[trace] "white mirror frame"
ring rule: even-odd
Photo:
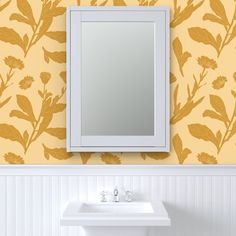
[[[170,67],[169,63],[170,57],[169,49],[170,45],[169,27],[170,21],[169,7],[68,7],[67,10],[67,151],[74,152],[170,152],[170,136],[169,113],[170,107],[169,94],[169,77]],[[154,55],[155,64],[154,79],[154,118],[155,122],[154,127],[154,136],[82,136],[81,133],[81,55],[81,23],[90,21],[95,22],[115,22],[120,21],[135,22],[137,21],[154,23],[155,50]]]

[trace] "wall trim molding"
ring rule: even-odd
[[[0,165],[0,176],[66,176],[95,176],[99,175],[104,176],[121,176],[123,175],[128,176],[132,175],[153,176],[176,176],[182,176],[236,176],[236,165]]]

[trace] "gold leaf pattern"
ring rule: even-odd
[[[48,0],[37,1],[23,0],[8,1],[2,0],[0,4],[0,20],[2,24],[0,30],[1,61],[0,66],[0,103],[1,113],[0,138],[5,143],[1,147],[1,163],[8,164],[15,163],[38,164],[53,163],[104,164],[108,163],[115,164],[137,164],[176,164],[209,163],[216,164],[233,163],[232,155],[235,151],[236,123],[236,77],[235,68],[233,63],[236,59],[235,52],[236,24],[236,1],[211,0],[207,1],[199,0],[178,1],[156,0],[107,0],[94,0],[74,1]],[[65,109],[66,73],[65,64],[66,60],[65,45],[66,38],[65,31],[65,8],[76,3],[80,5],[87,6],[121,5],[138,6],[152,6],[163,5],[170,6],[172,12],[171,25],[173,36],[171,53],[174,57],[171,64],[170,82],[172,87],[171,97],[172,105],[171,122],[174,133],[171,138],[173,147],[170,153],[114,153],[110,156],[94,153],[73,153],[73,161],[68,158],[65,147]],[[35,120],[18,105],[17,100],[17,95],[26,97],[30,103]],[[193,135],[188,131],[192,124],[199,124],[204,137],[195,130]],[[184,151],[186,145],[192,153],[187,155]],[[9,160],[3,157],[9,153],[13,155],[8,155]],[[202,125],[208,128],[206,133]]]
[[[0,11],[4,10],[10,3],[12,1],[10,0],[8,1],[2,5],[0,7]]]
[[[142,151],[141,156],[145,161],[147,156],[148,157],[155,160],[162,160],[168,158],[170,154],[166,152],[143,152]]]
[[[124,0],[113,0],[113,5],[116,6],[126,6],[126,4]]]
[[[179,25],[188,19],[193,13],[195,11],[202,5],[203,1],[201,1],[195,5],[194,6],[193,1],[189,1],[188,0],[187,5],[182,11],[180,6],[177,6],[177,0],[174,0],[174,16],[171,22],[170,26],[174,28],[175,27]]]
[[[44,131],[47,133],[60,139],[65,139],[66,137],[66,129],[64,128],[48,128]]]
[[[227,121],[229,121],[229,119],[227,114],[225,105],[222,99],[218,96],[214,95],[210,95],[210,102],[212,106],[215,110],[217,112]]]
[[[27,97],[22,95],[17,95],[17,103],[24,113],[25,112],[29,117],[31,121],[32,120],[33,123],[35,120],[35,115],[34,117],[33,109],[31,103]]]
[[[82,164],[87,164],[88,160],[91,159],[93,153],[92,152],[89,152],[85,153],[80,153],[81,161],[82,159]]]
[[[22,157],[11,152],[7,153],[4,155],[5,161],[9,163],[10,164],[24,164],[24,161]]]
[[[17,45],[25,51],[25,48],[23,40],[19,34],[13,29],[6,27],[0,27],[0,40],[14,45]]]
[[[178,62],[180,71],[182,75],[183,76],[184,76],[183,69],[184,64],[186,63],[189,57],[191,57],[191,54],[188,52],[183,52],[182,44],[181,43],[178,37],[173,41],[173,49]]]
[[[21,12],[29,21],[31,25],[36,25],[36,24],[33,14],[32,9],[30,5],[27,0],[17,0],[17,6],[18,8]]]
[[[202,140],[211,142],[212,143],[213,143],[218,149],[219,145],[217,138],[214,134],[207,126],[199,124],[191,124],[187,126],[191,135],[198,139],[202,139]]]
[[[203,20],[208,20],[214,23],[222,24],[220,25],[224,26],[224,28],[226,32],[224,36],[221,36],[221,34],[218,34],[214,40],[214,37],[205,29],[208,33],[209,34],[208,41],[205,36],[205,41],[204,43],[201,39],[200,41],[193,37],[194,40],[198,41],[203,43],[212,45],[215,49],[216,49],[218,58],[225,47],[227,45],[236,37],[236,26],[235,22],[236,10],[236,3],[234,0],[234,13],[231,22],[229,22],[229,20],[226,14],[226,12],[225,8],[223,4],[220,0],[210,0],[210,6],[215,15],[211,13],[207,13],[203,16]],[[206,37],[206,32],[205,35]]]
[[[43,47],[44,54],[44,58],[47,63],[49,63],[50,59],[54,61],[55,62],[61,63],[65,63],[66,61],[66,52],[63,51],[59,52],[58,51],[52,52],[48,51],[44,48]]]
[[[111,153],[102,153],[101,156],[101,160],[107,164],[121,164],[121,161],[119,157],[118,156]]]
[[[177,134],[173,137],[172,142],[173,140],[173,146],[179,161],[179,164],[183,164],[186,159],[188,156],[188,155],[192,153],[190,149],[186,148],[183,149],[183,146],[182,141],[179,135]]]
[[[19,131],[12,125],[4,124],[0,124],[0,137],[11,140],[11,141],[15,141],[19,143],[24,147],[25,146],[23,138]]]
[[[66,32],[64,31],[53,31],[55,32],[51,31],[49,31],[45,33],[46,36],[54,40],[55,40],[60,43],[65,43],[66,41]]]
[[[201,152],[203,153],[198,154],[198,156],[197,156],[199,161],[203,164],[217,164],[217,161],[215,157],[211,155],[207,154],[209,153]]]
[[[47,159],[51,156],[56,159],[60,160],[64,160],[68,159],[72,157],[72,153],[67,152],[65,148],[50,148],[43,144],[45,158]]]
[[[195,101],[195,96],[196,98],[197,93],[203,85],[202,84],[207,74],[206,69],[212,69],[212,70],[216,69],[217,65],[215,61],[205,56],[202,56],[198,58],[198,63],[203,69],[201,73],[199,75],[199,79],[198,81],[195,75],[193,75],[194,81],[194,83],[191,90],[189,85],[187,86],[187,90],[188,96],[184,104],[181,104],[178,100],[179,85],[177,85],[174,91],[174,95],[173,98],[174,102],[173,114],[170,121],[171,124],[175,124],[191,113],[195,107],[196,107],[201,103],[204,98],[205,97],[202,97]]]
[[[194,40],[196,41],[204,44],[213,46],[215,50],[219,53],[219,46],[221,45],[218,45],[217,41],[211,33],[206,29],[199,27],[193,27],[188,29],[190,37]]]
[[[210,0],[210,6],[212,9],[216,14],[224,23],[226,25],[228,25],[229,24],[226,14],[224,6],[221,2],[220,0]]]

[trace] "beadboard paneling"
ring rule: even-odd
[[[199,167],[199,176],[194,169],[194,174],[184,175],[178,174],[160,175],[157,167],[155,175],[151,170],[152,175],[144,174],[146,171],[140,172],[140,175],[132,174],[133,167],[129,171],[129,167],[123,167],[126,169],[125,173],[119,175],[109,174],[111,169],[107,166],[101,175],[96,175],[87,168],[86,174],[81,174],[78,167],[77,174],[73,170],[73,175],[52,175],[53,171],[51,169],[51,175],[40,175],[37,171],[33,174],[29,175],[21,173],[20,175],[13,175],[14,166],[10,171],[8,176],[5,167],[1,167],[0,183],[0,236],[84,236],[78,227],[60,227],[59,221],[61,209],[68,200],[78,199],[82,201],[99,199],[99,192],[102,190],[112,190],[116,185],[121,193],[126,189],[132,190],[135,194],[135,199],[140,200],[150,200],[154,201],[158,199],[163,201],[169,213],[173,226],[154,229],[151,230],[150,236],[158,235],[167,236],[234,236],[236,231],[236,174],[232,173],[223,175],[223,170],[219,173],[211,170],[211,174],[203,175]],[[170,173],[171,168],[166,167],[166,173]]]

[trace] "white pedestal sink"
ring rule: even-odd
[[[83,227],[86,236],[148,236],[148,227],[166,226],[170,226],[171,221],[170,220],[162,202],[159,202],[154,204],[150,202],[120,202],[116,203],[111,202],[101,203],[86,202],[72,201],[74,202],[69,202],[62,213],[61,220],[61,226],[79,226]]]

